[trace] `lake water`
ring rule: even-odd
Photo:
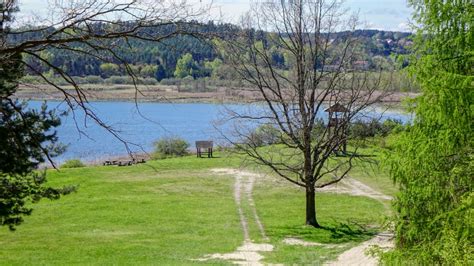
[[[224,105],[204,103],[141,103],[137,106],[132,102],[91,102],[91,107],[102,120],[115,129],[120,131],[120,137],[128,142],[133,143],[128,147],[134,152],[150,152],[153,148],[153,142],[164,136],[178,136],[188,141],[192,146],[196,140],[213,140],[218,143],[225,144],[219,131],[226,131],[225,125],[215,126],[214,123],[222,118],[226,109],[241,110],[249,108],[247,104],[230,104]],[[127,147],[109,132],[96,124],[90,119],[85,119],[81,111],[75,111],[75,119],[71,114],[62,118],[62,125],[57,129],[60,142],[67,145],[67,151],[55,160],[60,163],[68,159],[78,158],[84,161],[92,161],[127,154]],[[407,115],[399,112],[384,110],[383,119],[394,118],[406,122],[411,118]],[[67,107],[64,103],[49,101],[48,107],[66,111]],[[29,101],[29,107],[36,108],[40,106],[42,102],[36,101]],[[377,115],[382,111],[377,109],[370,114]],[[322,112],[321,117],[326,116]],[[259,107],[250,106],[254,109]]]

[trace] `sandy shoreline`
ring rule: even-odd
[[[81,86],[85,97],[89,101],[113,101],[146,102],[169,103],[247,103],[260,102],[264,101],[259,92],[246,88],[222,87],[212,87],[206,88],[206,91],[197,92],[181,91],[178,86],[168,85],[149,85],[151,86],[140,85],[136,88],[132,85],[119,85],[85,84]],[[64,100],[64,94],[54,87],[47,85],[36,85],[22,84],[14,95],[16,99],[29,100],[35,100],[60,101]],[[389,105],[394,104],[399,104],[403,99],[416,97],[419,94],[411,92],[394,92],[386,96],[380,103]],[[76,92],[71,86],[64,86],[64,92],[75,96]]]

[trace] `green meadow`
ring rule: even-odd
[[[230,261],[216,259],[200,260],[210,254],[233,252],[242,244],[244,238],[234,194],[235,176],[213,172],[214,168],[242,168],[242,160],[236,156],[228,156],[222,153],[211,159],[190,156],[152,161],[142,164],[125,167],[103,166],[55,170],[48,171],[48,183],[53,186],[78,185],[78,191],[55,201],[44,200],[34,205],[34,212],[12,233],[6,228],[0,228],[0,265],[54,265],[87,264],[103,265],[134,264],[176,265],[191,264],[206,264],[229,265]],[[304,191],[270,174],[266,174],[256,179],[252,194],[254,206],[268,237],[264,239],[260,234],[257,222],[252,216],[251,203],[242,200],[242,209],[248,220],[249,236],[254,243],[268,243],[274,246],[273,251],[263,252],[263,263],[304,264],[317,264],[335,259],[340,253],[370,238],[379,231],[388,213],[387,202],[349,194],[318,193],[316,197],[318,219],[325,229],[315,229],[304,225]],[[387,186],[392,186],[388,176],[375,172],[365,175],[366,169],[358,165],[354,171],[354,177],[368,184],[383,182]],[[284,240],[289,237],[323,244],[316,246],[287,245]],[[266,172],[256,167],[247,167],[245,171]]]

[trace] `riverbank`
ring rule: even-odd
[[[119,133],[120,139],[113,136],[110,132],[89,119],[79,110],[70,115],[61,117],[62,123],[56,130],[60,142],[67,146],[66,152],[56,158],[58,165],[69,159],[80,159],[85,162],[107,160],[113,157],[121,156],[130,152],[139,153],[152,151],[154,141],[164,137],[178,137],[184,139],[193,147],[196,140],[213,140],[216,145],[223,145],[227,143],[223,133],[227,136],[233,136],[234,125],[226,121],[228,111],[245,112],[250,108],[255,111],[260,106],[244,104],[173,103],[142,103],[137,107],[135,103],[124,101],[117,101],[113,102],[91,102],[89,106],[104,122]],[[384,119],[396,119],[405,122],[410,120],[409,115],[382,106],[371,110],[367,110],[366,116]],[[55,101],[49,101],[48,106],[60,113],[69,108],[63,103]],[[42,101],[29,101],[28,106],[32,108],[40,108]],[[327,118],[327,113],[320,111],[317,118],[323,119]]]
[[[175,85],[137,85],[139,86],[116,84],[112,85],[102,84],[85,84],[81,86],[83,95],[90,101],[126,101],[149,102],[182,103],[242,103],[259,102],[264,100],[259,92],[248,88],[236,87],[221,87],[209,86],[196,91],[191,90]],[[49,85],[27,84],[22,84],[15,94],[15,98],[29,100],[46,100],[50,101],[55,100],[60,101],[64,99],[64,93],[72,95],[78,95],[73,86],[62,86],[63,92],[54,87]],[[391,105],[400,103],[403,99],[416,97],[419,94],[411,92],[392,92],[381,99],[381,103]],[[376,97],[382,93],[380,92],[373,96]]]

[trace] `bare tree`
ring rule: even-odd
[[[128,0],[122,1],[106,0],[48,1],[50,14],[44,14],[27,21],[15,21],[15,17],[18,10],[18,4],[16,0],[1,0],[0,5],[0,58],[3,62],[16,61],[43,79],[45,83],[55,88],[64,95],[64,100],[72,110],[79,110],[85,113],[86,117],[108,130],[111,134],[124,143],[130,154],[129,143],[122,139],[119,133],[103,121],[92,110],[89,105],[87,94],[67,71],[57,66],[42,52],[54,49],[59,52],[65,51],[83,56],[96,58],[104,62],[119,62],[132,79],[135,86],[135,101],[140,91],[138,85],[139,79],[125,59],[116,51],[131,48],[130,40],[137,40],[155,42],[159,42],[178,35],[189,35],[200,37],[198,24],[189,22],[204,18],[208,13],[210,5],[200,4],[192,4],[185,0],[180,1],[162,0]],[[51,69],[56,77],[63,79],[74,90],[69,90],[59,84],[55,80],[39,71],[26,60],[27,56]],[[1,95],[2,99],[11,98],[13,91]],[[55,165],[47,153],[45,155],[53,165]]]
[[[263,98],[264,105],[256,105],[249,110],[229,110],[230,119],[235,125],[232,137],[226,136],[236,147],[259,163],[270,168],[279,176],[296,185],[306,189],[306,224],[316,227],[321,227],[316,218],[315,190],[338,182],[347,176],[353,165],[357,147],[348,153],[345,146],[348,139],[347,129],[351,120],[360,115],[369,106],[380,101],[385,94],[383,90],[385,84],[380,71],[363,71],[355,62],[361,60],[357,40],[352,34],[357,24],[356,16],[350,16],[342,9],[341,0],[279,0],[257,3],[243,20],[242,34],[223,43],[225,57],[249,87]],[[261,135],[276,136],[278,144],[262,147]],[[285,56],[284,67],[275,61],[274,56],[276,52]],[[333,33],[345,31],[344,37],[336,38]],[[323,119],[325,110],[332,115],[328,120]]]

